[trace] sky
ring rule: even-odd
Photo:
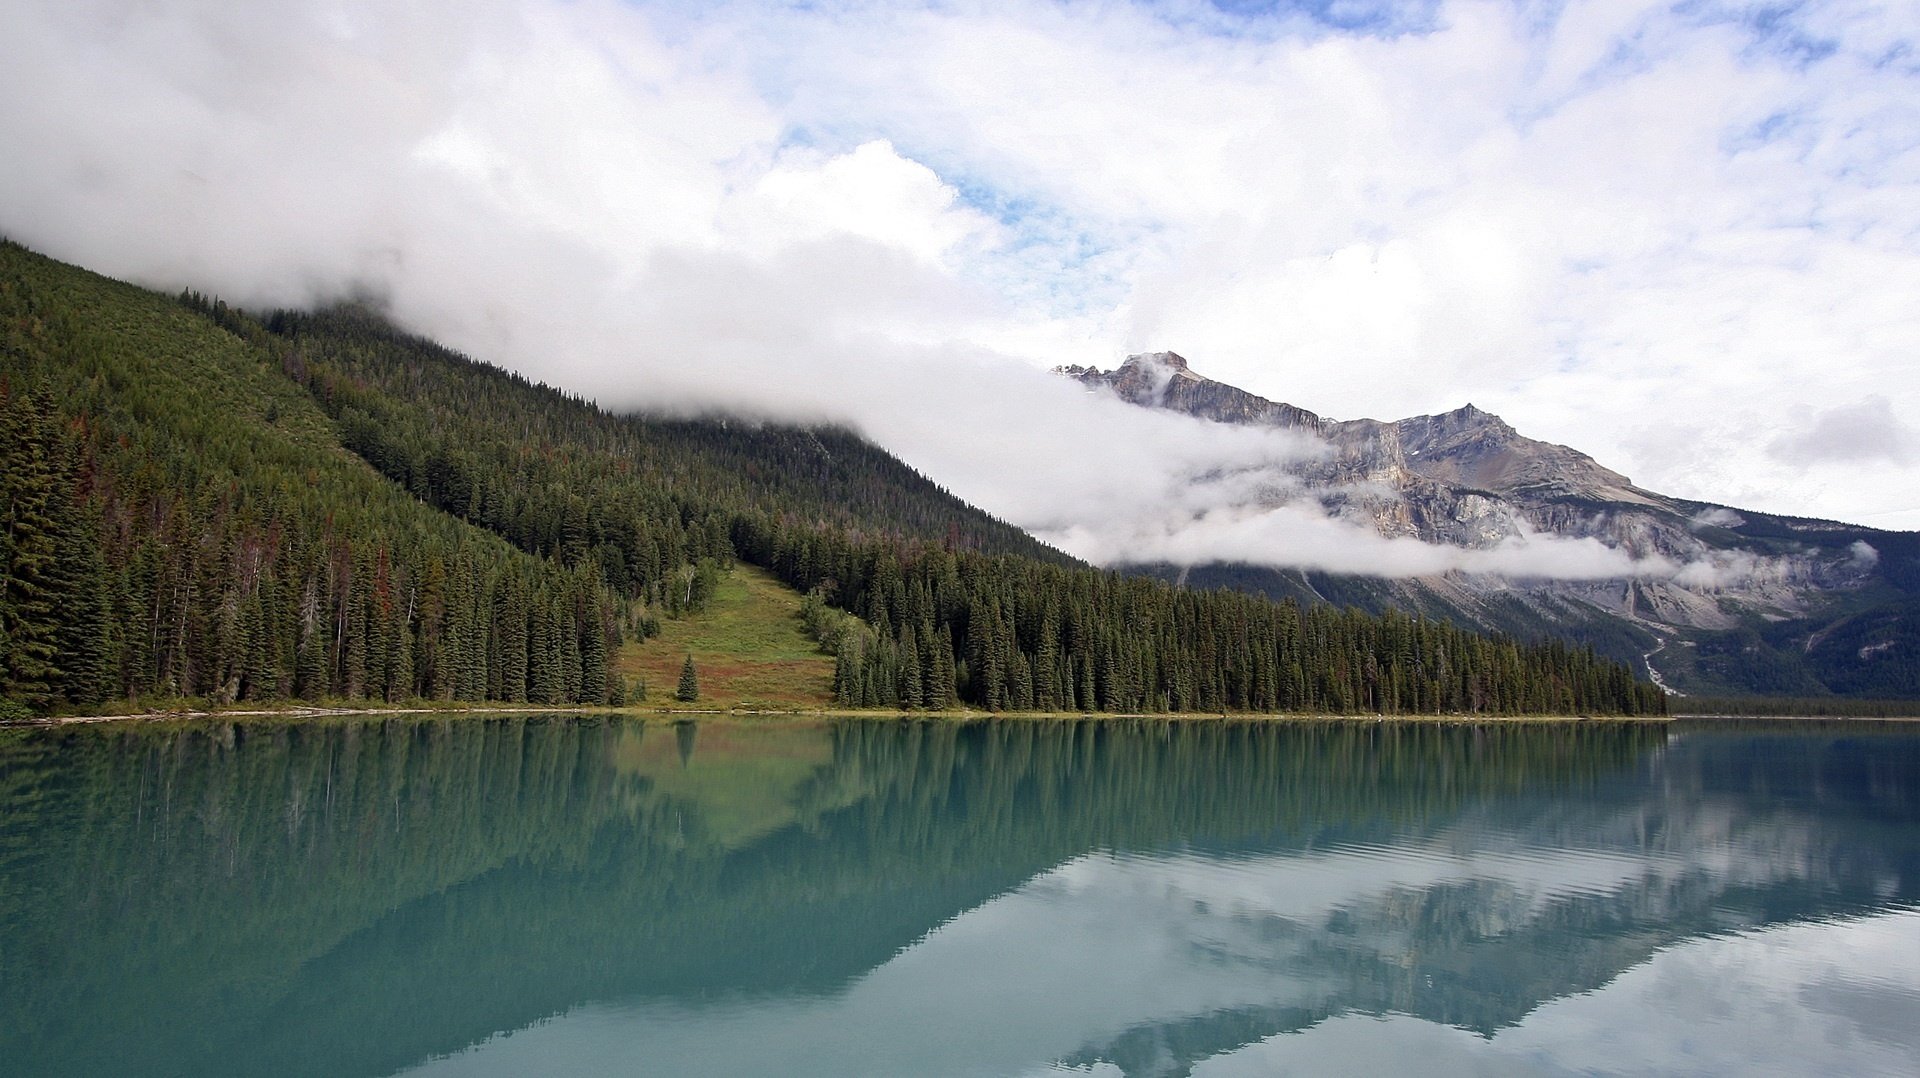
[[[1753,509],[1920,529],[1920,3],[1902,0],[1092,2],[742,3],[9,0],[0,24],[0,234],[104,273],[263,307],[373,297],[405,327],[612,406],[847,422],[966,499],[1091,559],[1239,557],[1354,572],[1511,571],[1582,578],[1685,572],[1576,542],[1462,553],[1364,534],[1311,508],[1250,509],[1269,467],[1321,451],[1291,435],[1222,428],[1096,399],[1045,371],[1061,363],[1115,366],[1132,351],[1177,350],[1202,374],[1336,418],[1396,418],[1478,404],[1530,436],[1577,447],[1651,490]]]

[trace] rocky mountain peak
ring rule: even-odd
[[[1307,428],[1319,433],[1327,423],[1321,417],[1293,406],[1268,400],[1225,383],[1206,378],[1191,369],[1187,360],[1173,351],[1134,354],[1112,372],[1093,367],[1067,366],[1055,370],[1090,387],[1108,389],[1125,401],[1146,407],[1171,410],[1219,422]]]
[[[1326,440],[1331,454],[1294,465],[1294,474],[1311,488],[1325,489],[1352,514],[1367,518],[1385,534],[1413,536],[1435,542],[1487,545],[1514,534],[1523,519],[1534,529],[1574,534],[1593,525],[1580,511],[1566,509],[1566,499],[1648,509],[1660,501],[1573,448],[1524,437],[1497,415],[1469,403],[1451,411],[1385,422],[1373,420],[1338,421],[1198,375],[1177,352],[1135,354],[1111,373],[1088,367],[1061,368],[1061,373],[1142,407],[1174,411],[1217,422],[1298,429]],[[1391,493],[1361,496],[1339,492],[1363,484]]]
[[[1391,424],[1399,431],[1409,451],[1418,454],[1457,448],[1465,443],[1472,442],[1487,446],[1530,441],[1521,437],[1518,432],[1498,416],[1470,403],[1446,413],[1410,417]]]
[[[1170,368],[1177,371],[1189,371],[1188,361],[1177,353],[1169,351],[1160,351],[1130,355],[1123,366],[1132,366],[1144,364]]]

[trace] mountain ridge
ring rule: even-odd
[[[1920,536],[1807,517],[1761,513],[1649,491],[1577,449],[1526,437],[1498,416],[1470,404],[1447,412],[1395,420],[1336,420],[1205,377],[1177,352],[1136,354],[1111,372],[1083,366],[1059,366],[1056,373],[1140,407],[1177,412],[1213,422],[1291,430],[1316,438],[1327,452],[1286,466],[1281,477],[1296,485],[1259,508],[1311,499],[1330,515],[1390,538],[1488,552],[1541,537],[1595,541],[1654,570],[1611,577],[1557,580],[1452,572],[1436,576],[1335,581],[1329,573],[1245,565],[1135,566],[1136,570],[1200,585],[1234,586],[1270,595],[1363,597],[1363,609],[1395,608],[1451,618],[1480,628],[1529,635],[1559,633],[1588,641],[1690,692],[1769,691],[1761,672],[1716,660],[1702,673],[1687,652],[1726,644],[1725,634],[1786,667],[1805,668],[1789,654],[1812,655],[1846,620],[1871,611],[1886,624],[1883,633],[1861,645],[1853,663],[1834,662],[1789,678],[1801,693],[1861,682],[1859,666],[1876,665],[1889,677],[1867,677],[1881,692],[1920,694],[1919,618],[1907,607],[1920,597]],[[1664,671],[1648,655],[1666,651]],[[1752,643],[1756,635],[1774,639],[1763,647]]]

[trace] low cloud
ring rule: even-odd
[[[1787,577],[1795,570],[1789,563],[1740,553],[1707,552],[1683,562],[1657,554],[1636,556],[1592,538],[1566,538],[1527,530],[1484,548],[1463,548],[1382,535],[1366,525],[1330,516],[1310,504],[1298,502],[1274,507],[1243,506],[1210,510],[1186,517],[1161,512],[1135,518],[1124,525],[1109,521],[1040,533],[1062,547],[1105,563],[1167,563],[1184,566],[1224,561],[1343,574],[1407,578],[1461,574],[1527,580],[1590,581],[1620,579],[1668,580],[1693,589],[1710,590]]]
[[[1714,507],[1700,511],[1692,517],[1690,522],[1695,528],[1704,527],[1733,528],[1744,524],[1744,519],[1737,512],[1725,507]]]
[[[1795,410],[1796,428],[1769,441],[1768,454],[1787,464],[1802,468],[1816,464],[1855,464],[1878,463],[1905,465],[1912,461],[1916,438],[1913,431],[1895,415],[1891,402],[1883,395],[1873,394],[1854,404],[1816,412],[1803,408]]]

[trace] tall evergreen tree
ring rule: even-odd
[[[690,653],[686,656],[680,673],[675,695],[676,699],[683,702],[693,702],[699,700],[699,689],[697,675],[693,659]]]

